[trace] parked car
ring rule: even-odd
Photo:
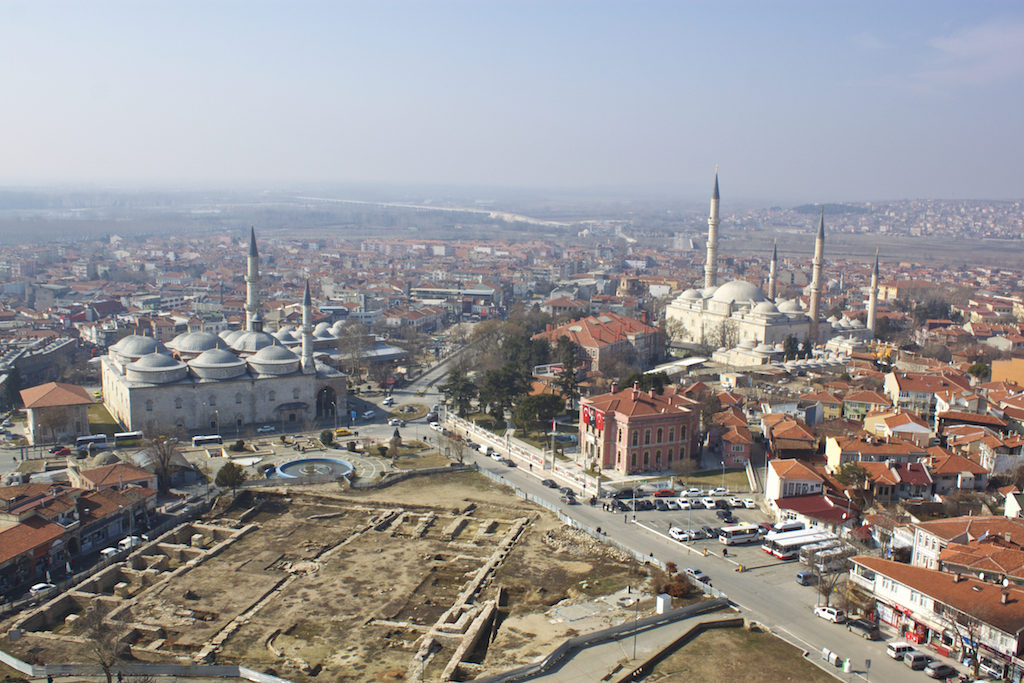
[[[38,583],[30,587],[29,592],[33,596],[37,596],[43,594],[56,588],[55,584],[49,583]]]
[[[849,629],[854,632],[869,640],[881,640],[881,633],[876,623],[864,619],[848,620],[846,624]]]
[[[442,431],[442,428],[439,423],[435,421],[431,421],[430,423],[429,421],[429,427],[434,430],[440,432]]]
[[[388,426],[394,426],[403,427],[407,424],[403,420],[396,418],[392,418],[388,420]]]
[[[712,527],[706,525],[701,527],[701,530],[705,538],[711,539],[712,538],[717,538],[718,535]]]
[[[744,502],[740,499],[736,497],[731,497],[728,502],[731,507],[736,508],[740,508],[744,507]]]
[[[953,667],[938,660],[934,660],[924,668],[924,673],[931,678],[942,680],[953,679],[959,676],[959,671]]]
[[[756,502],[752,499],[748,498],[743,500],[743,504],[746,509],[756,509]]]
[[[118,555],[121,551],[116,548],[112,547],[108,547],[101,550],[100,553],[101,557],[105,558],[105,559],[114,557]]]
[[[52,451],[53,454],[60,456],[72,455],[72,451],[69,447],[63,446]]]
[[[544,479],[541,483],[545,486],[550,488],[557,489],[558,487],[557,483],[550,479]]]
[[[845,612],[840,609],[832,607],[819,606],[814,609],[814,615],[835,623],[843,623],[846,619]]]
[[[711,585],[711,578],[698,568],[692,567],[684,568],[684,573],[689,577],[695,581]]]
[[[678,502],[679,510],[688,510],[692,509],[693,505],[690,500],[683,499]]]
[[[127,550],[138,546],[143,543],[143,539],[139,536],[129,536],[122,539],[118,542],[118,547],[123,550]]]
[[[641,499],[636,501],[636,506],[638,511],[648,511],[654,509],[654,504],[651,500]]]
[[[667,503],[663,500],[659,498],[654,501],[654,506],[656,510],[661,511],[668,511],[669,509]]]
[[[383,399],[382,404],[386,406],[390,406],[394,404],[394,399],[392,396],[388,396]]]
[[[350,429],[342,427],[335,430],[335,436],[349,436],[353,434],[353,433]]]
[[[676,500],[670,499],[665,502],[665,506],[666,505],[669,511],[676,511],[680,510],[679,504]]]
[[[668,532],[670,537],[677,541],[681,541],[690,540],[687,536],[687,532],[683,529],[679,527],[675,526],[670,526]]]
[[[376,414],[377,413],[373,410],[368,410],[362,413],[362,417],[364,420],[368,420],[373,418]]]
[[[629,506],[624,502],[620,500],[614,500],[613,503],[613,510],[620,512],[626,512],[630,511]]]
[[[711,491],[711,495],[726,495],[729,493],[729,489],[725,487],[716,487]]]
[[[724,499],[717,499],[714,501],[716,509],[723,510],[727,510],[732,509],[728,501]]]
[[[508,458],[502,458],[501,461],[504,464],[508,467],[513,468],[517,466],[515,462]]]
[[[715,509],[716,505],[715,504],[715,500],[711,498],[707,497],[701,500],[701,502],[706,509]]]
[[[492,451],[486,455],[497,461],[501,462],[505,459],[500,454],[494,451]]]
[[[267,424],[268,425],[263,425],[257,428],[257,432],[262,434],[265,433],[272,433],[277,431],[276,426]]]
[[[664,489],[659,489],[653,492],[653,497],[672,497],[676,495],[676,490],[669,488],[662,488]]]
[[[688,496],[693,497],[698,497],[702,495],[703,491],[698,488],[691,488],[686,491]]]

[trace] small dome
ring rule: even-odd
[[[755,341],[750,339],[742,341],[738,345],[738,347],[744,349],[750,349],[752,350],[755,346]]]
[[[224,330],[219,335],[230,347],[236,339],[244,333],[243,331],[239,330]]]
[[[330,329],[330,325],[326,322],[321,322],[316,325],[313,331],[313,335],[318,338],[333,338],[334,336]]]
[[[210,349],[225,347],[225,342],[217,336],[208,332],[192,332],[179,335],[168,343],[167,347],[180,353],[187,354],[198,354]]]
[[[761,353],[771,353],[775,350],[773,346],[766,343],[760,343],[755,347],[754,351]]]
[[[766,314],[773,314],[779,312],[776,306],[770,301],[766,300],[759,303],[754,306],[753,311],[756,312]]]
[[[221,347],[216,349],[211,349],[200,354],[190,361],[189,365],[199,367],[208,367],[243,364],[244,362],[231,352]]]
[[[285,333],[294,333],[298,332],[297,328],[288,324],[286,324],[280,327],[279,327],[276,334]]]
[[[748,301],[759,302],[764,301],[765,297],[759,288],[751,283],[741,280],[734,280],[723,285],[716,290],[712,298],[713,301],[724,303],[744,302]]]
[[[284,346],[277,345],[275,346],[267,346],[262,348],[251,357],[251,361],[264,362],[272,362],[293,361],[298,359],[298,356]]]
[[[140,358],[130,365],[134,369],[147,369],[145,370],[167,369],[174,368],[183,364],[174,358],[162,353],[151,353]]]
[[[777,310],[784,313],[797,313],[802,312],[798,304],[795,300],[785,300],[777,305]]]
[[[231,348],[236,351],[242,353],[254,353],[265,347],[281,344],[278,340],[267,332],[259,332],[253,331],[242,333],[230,342]]]
[[[691,288],[683,291],[679,298],[685,300],[697,300],[701,299],[701,295],[699,291],[695,289]]]
[[[338,320],[331,325],[331,330],[332,334],[336,337],[342,334],[343,329],[345,324],[343,320]]]
[[[860,320],[855,318],[851,320],[851,327],[855,329],[861,329],[865,327],[864,323]]]
[[[275,333],[272,335],[283,344],[292,344],[299,343],[302,339],[289,329],[284,329]]]
[[[166,350],[162,344],[152,337],[137,335],[130,335],[122,339],[109,348],[120,355],[133,358],[138,358],[151,353],[162,352]]]

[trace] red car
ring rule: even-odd
[[[66,447],[61,447],[53,450],[53,454],[60,456],[66,456],[72,453],[71,449],[65,446]]]
[[[665,489],[661,489],[654,491],[653,496],[656,497],[673,497],[677,495],[676,490],[667,488]]]

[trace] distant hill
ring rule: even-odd
[[[824,215],[862,214],[870,212],[868,207],[844,204],[805,204],[793,208],[793,212],[804,214],[819,214],[824,209]]]

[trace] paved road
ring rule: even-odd
[[[817,618],[812,614],[818,592],[812,587],[803,587],[795,582],[795,574],[802,566],[796,563],[779,561],[766,554],[756,545],[730,548],[727,559],[722,557],[722,544],[715,540],[705,540],[686,545],[671,540],[666,533],[670,522],[681,526],[720,525],[712,510],[667,512],[652,511],[637,513],[637,521],[633,522],[633,514],[605,512],[600,505],[562,505],[561,509],[568,515],[591,528],[599,527],[612,539],[642,554],[685,567],[696,567],[709,574],[715,587],[722,591],[750,618],[785,636],[808,651],[810,657],[819,658],[824,647],[851,659],[853,674],[836,673],[843,680],[922,681],[927,678],[885,655],[886,641],[867,641],[844,628]],[[558,504],[559,493],[539,484],[543,473],[518,467],[510,468],[490,458],[471,452],[468,461],[497,474],[524,490]],[[738,521],[763,521],[765,516],[753,510],[735,510]],[[738,564],[743,564],[749,569],[738,572]],[[870,670],[866,672],[866,659],[871,661]]]

